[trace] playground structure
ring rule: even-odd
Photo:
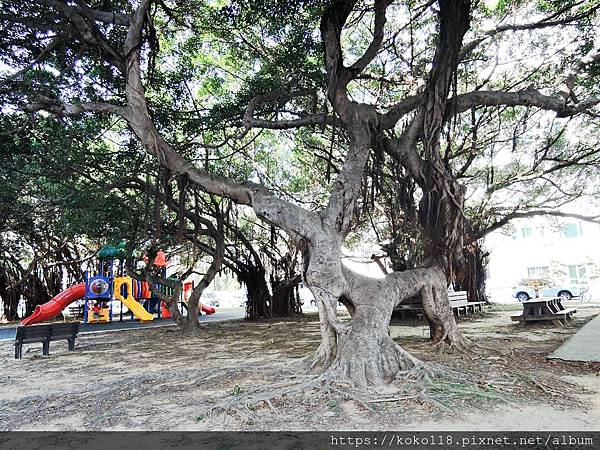
[[[171,314],[164,301],[154,296],[148,282],[136,280],[125,275],[125,264],[126,258],[125,245],[122,241],[117,247],[106,246],[98,252],[98,264],[96,272],[92,274],[86,271],[84,278],[85,282],[72,286],[58,294],[45,304],[37,306],[33,314],[23,320],[20,325],[28,325],[53,319],[71,304],[83,299],[83,323],[105,323],[112,322],[114,318],[113,309],[114,301],[118,301],[127,308],[132,318],[145,322],[154,320],[156,314],[158,318],[170,318]],[[166,277],[166,270],[167,262],[165,252],[159,251],[153,260],[153,266],[159,276]],[[193,283],[184,283],[183,298],[178,302],[178,306],[183,314],[183,308],[187,309],[186,302],[193,288]],[[154,289],[169,295],[173,294],[173,289],[156,283]],[[216,309],[200,304],[200,310],[207,314],[214,314]],[[119,310],[119,320],[123,321],[123,305]]]

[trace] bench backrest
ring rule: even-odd
[[[78,322],[70,322],[66,323],[57,323],[50,325],[51,329],[51,336],[56,336],[75,335],[78,333],[80,325]]]
[[[467,292],[465,291],[455,291],[453,292],[448,292],[448,297],[450,301],[457,301],[462,300],[467,301]]]
[[[454,300],[451,299],[450,302],[450,306],[454,308],[455,307],[460,307],[469,305],[469,303],[466,299]]]
[[[35,325],[33,326],[18,326],[16,334],[16,340],[23,339],[28,339],[46,337],[50,337],[50,325]]]

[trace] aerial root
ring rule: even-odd
[[[437,350],[439,354],[447,351],[452,352],[457,352],[463,354],[467,353],[468,349],[471,347],[472,343],[470,340],[461,335],[460,335],[449,340],[449,335],[448,331],[445,331],[442,337],[436,342],[432,344],[432,348]]]
[[[313,372],[317,367],[329,367],[331,360],[331,353],[322,343],[315,352],[299,360],[304,366],[304,372],[307,373]]]

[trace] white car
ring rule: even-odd
[[[580,297],[581,293],[581,288],[574,286],[562,286],[558,286],[548,287],[539,289],[538,294],[539,297],[559,297],[563,300],[569,300],[574,297]],[[518,286],[514,288],[513,287],[512,296],[516,298],[521,302],[534,298],[536,298],[536,292],[534,288],[527,286]]]
[[[217,296],[215,292],[213,291],[204,291],[202,294],[201,298],[201,302],[207,306],[214,307],[219,307],[220,304]]]
[[[247,296],[246,291],[242,289],[237,291],[232,294],[233,304],[237,307],[243,307],[245,308],[247,304]]]

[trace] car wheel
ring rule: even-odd
[[[560,291],[558,295],[562,301],[567,301],[571,299],[572,298],[572,294],[568,291]]]
[[[529,295],[525,292],[519,292],[516,297],[521,302],[522,302],[526,301],[530,299]]]

